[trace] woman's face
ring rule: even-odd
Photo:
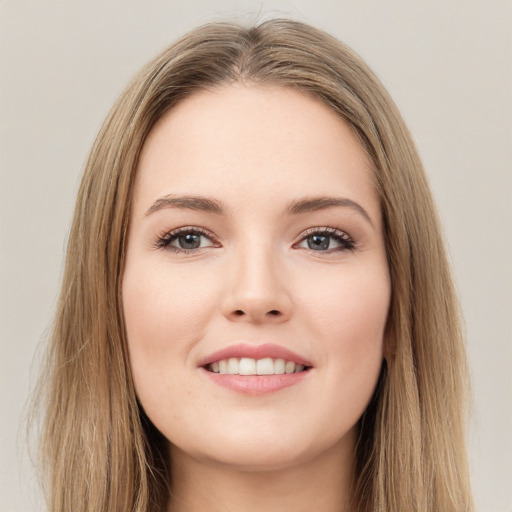
[[[123,281],[123,301],[131,364],[137,394],[149,418],[171,443],[171,454],[247,468],[282,468],[309,461],[325,452],[336,455],[353,449],[355,426],[374,392],[383,359],[383,337],[390,299],[390,288],[379,202],[368,160],[352,130],[324,104],[290,88],[232,85],[190,96],[165,115],[151,131],[142,151],[136,182]]]

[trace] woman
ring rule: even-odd
[[[68,247],[67,262],[48,360],[46,416],[42,446],[50,510],[161,511],[201,510],[472,511],[464,441],[466,369],[456,301],[433,203],[415,147],[391,99],[363,62],[334,38],[301,23],[275,19],[248,30],[233,24],[211,24],[192,31],[150,63],[134,80],[111,111],[91,152],[80,189]]]

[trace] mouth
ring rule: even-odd
[[[247,357],[231,357],[212,362],[203,366],[204,369],[210,372],[225,375],[262,376],[291,374],[305,372],[312,367],[297,363],[292,360],[287,360],[283,358],[273,358],[269,357],[258,359]]]
[[[238,393],[253,395],[260,395],[274,392],[301,383],[311,371],[313,367],[311,362],[287,348],[274,344],[253,345],[246,343],[241,343],[218,351],[203,359],[198,365],[205,377],[208,377],[211,382]]]

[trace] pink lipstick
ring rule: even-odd
[[[217,361],[234,357],[241,358],[243,357],[256,359],[271,358],[280,358],[300,364],[306,367],[313,367],[312,363],[294,352],[281,346],[274,344],[251,345],[242,343],[222,349],[204,358],[199,362],[198,366],[204,366]]]
[[[239,344],[218,351],[202,359],[199,364],[200,371],[214,383],[240,393],[258,395],[273,392],[299,383],[306,377],[312,366],[311,362],[286,348],[273,344],[254,345],[244,344]]]

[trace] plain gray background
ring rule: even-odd
[[[470,430],[470,456],[475,495],[481,512],[512,512],[512,267],[511,72],[512,54],[511,1],[388,0],[259,2],[253,1],[99,1],[69,2],[0,0],[0,247],[1,351],[0,512],[33,512],[43,510],[26,450],[20,419],[29,390],[37,372],[39,353],[47,334],[57,296],[66,239],[83,162],[106,113],[131,76],[150,58],[187,30],[208,21],[234,17],[249,22],[284,14],[327,30],[351,46],[368,62],[390,91],[408,123],[423,158],[442,217],[466,321],[468,345],[475,397]]]

